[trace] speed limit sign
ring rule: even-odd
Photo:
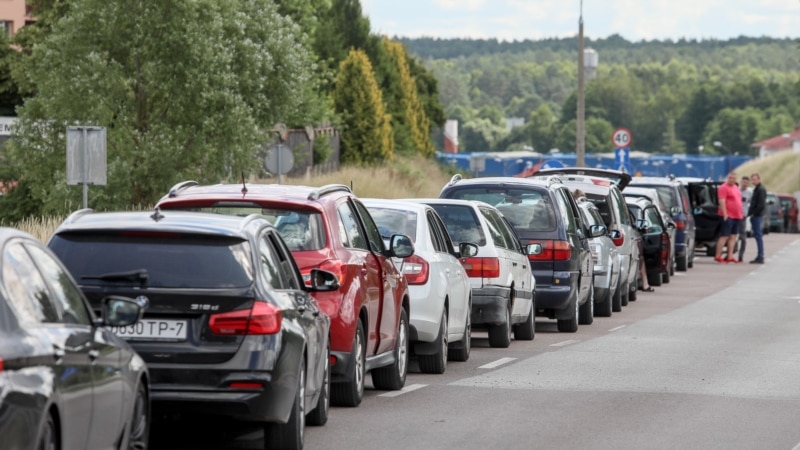
[[[632,142],[632,136],[630,130],[623,128],[618,128],[613,132],[612,137],[612,142],[615,148],[623,148],[630,147]]]

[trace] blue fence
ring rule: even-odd
[[[709,156],[687,155],[661,155],[653,154],[648,156],[632,155],[630,159],[631,174],[635,176],[670,176],[707,178],[720,181],[725,179],[727,173],[753,158],[745,156]],[[547,155],[512,153],[506,155],[502,153],[471,153],[453,154],[439,152],[436,157],[441,163],[453,166],[463,171],[471,172],[471,159],[483,160],[483,170],[473,171],[475,176],[514,176],[523,172],[528,168],[542,163],[541,168],[574,166],[576,162],[576,154],[559,154]],[[585,159],[586,167],[609,169],[616,169],[613,154],[586,154]]]

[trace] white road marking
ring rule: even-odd
[[[568,341],[563,341],[558,343],[552,344],[549,346],[557,347],[561,347],[569,345],[580,342],[579,340],[566,340]]]
[[[505,357],[490,363],[486,364],[477,368],[482,369],[490,369],[495,368],[513,361],[517,358]]]
[[[413,384],[405,386],[402,390],[397,391],[393,391],[378,395],[380,397],[386,397],[391,398],[396,397],[425,387],[429,385],[423,384]]]
[[[628,325],[622,325],[617,327],[616,327],[609,330],[609,332],[613,332],[626,327]]]

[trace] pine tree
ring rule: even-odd
[[[333,93],[334,109],[341,117],[344,125],[341,134],[340,162],[344,163],[367,164],[374,164],[393,159],[394,153],[394,146],[390,115],[386,113],[381,91],[377,84],[369,57],[361,50],[351,49],[347,57],[340,65]]]

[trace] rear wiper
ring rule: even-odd
[[[92,275],[82,276],[81,279],[86,280],[120,281],[138,281],[143,285],[147,283],[149,276],[146,269],[140,269],[136,270],[123,272],[115,272],[98,275]]]

